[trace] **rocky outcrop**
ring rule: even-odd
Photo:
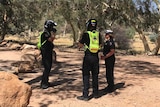
[[[0,72],[0,87],[1,85],[0,92],[0,107],[27,107],[28,103],[29,105],[29,100],[31,96],[32,91],[30,86],[28,84],[24,83],[23,82],[19,80],[17,76],[11,73],[5,72]]]

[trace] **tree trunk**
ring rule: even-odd
[[[0,34],[1,34],[0,37],[0,41],[3,41],[5,37],[7,30],[6,32],[7,26],[7,24],[6,19],[7,21],[7,16],[6,11],[3,17],[3,22],[1,23],[2,25],[2,32]]]
[[[0,43],[4,40],[5,36],[3,33],[0,37]]]
[[[0,39],[0,41],[3,41],[5,37],[5,36],[7,33],[6,28],[7,30],[7,23],[5,22],[4,21],[1,34]]]
[[[76,30],[72,22],[70,20],[69,23],[72,29],[73,35],[73,45],[76,43],[78,35],[77,37],[77,35]]]
[[[151,54],[152,52],[152,55],[158,55],[159,50],[160,46],[160,35],[159,35],[156,40],[156,47],[152,50]]]
[[[137,28],[134,24],[133,26],[135,29],[139,34],[140,38],[142,41],[144,47],[144,51],[147,53],[148,53],[152,52],[150,51],[150,47],[149,46],[146,38],[144,34],[143,35],[143,31],[139,28]]]
[[[62,37],[63,36],[67,35],[66,34],[67,22],[65,21],[64,29]]]
[[[144,48],[144,50],[146,53],[150,52],[150,48],[146,39],[145,35],[142,33],[138,35],[140,35],[140,37],[141,41],[142,40]]]

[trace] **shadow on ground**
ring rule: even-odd
[[[122,68],[123,66],[123,71],[119,71],[122,72],[124,72],[126,74],[132,74],[138,76],[143,76],[146,77],[144,76],[158,77],[159,79],[160,75],[160,65],[155,64],[152,60],[152,62],[147,61],[143,61],[143,59],[141,60],[134,60],[136,59],[130,60],[132,59],[128,60],[121,60],[120,58],[116,60],[118,61],[117,62],[115,66],[117,68]]]
[[[64,100],[70,98],[74,98],[78,95],[81,95],[83,86],[82,83],[81,64],[82,66],[83,53],[76,50],[65,50],[64,52],[63,48],[61,51],[57,53],[58,55],[57,57],[61,59],[56,63],[53,66],[50,76],[51,87],[46,90],[42,90],[39,88],[41,77],[42,72],[38,71],[37,73],[25,74],[20,74],[20,75],[24,80],[27,79],[29,80],[25,81],[25,82],[32,86],[33,91],[36,92],[33,94],[35,98],[39,98],[42,97],[38,94],[44,94],[48,95],[57,96],[59,101],[60,100]],[[125,76],[117,76],[115,75],[117,80],[119,80],[115,85],[114,95],[118,95],[122,91],[116,91],[118,90],[122,90],[134,84],[126,85],[125,82],[119,82],[120,80],[127,80],[136,79],[137,76],[143,76],[141,77],[146,78],[149,76],[153,76],[159,78],[160,76],[160,69],[159,71],[160,66],[148,61],[138,60],[122,60],[119,56],[116,60],[115,69],[116,69],[115,73],[120,73],[134,75],[134,78],[129,78],[131,77],[126,78]],[[104,96],[109,93],[105,92],[105,88],[107,85],[105,77],[105,68],[104,64],[101,64],[101,68],[100,69],[101,71],[99,77],[100,81],[99,83],[101,87],[99,91],[100,97]],[[50,99],[48,98],[49,99],[44,99],[39,103],[40,107],[45,107],[55,102]],[[43,104],[43,100],[47,100],[47,104]],[[34,75],[34,79],[32,76],[30,75]],[[1,63],[3,63],[3,61],[0,62]],[[42,70],[44,69],[39,69]],[[103,85],[100,84],[105,84]]]

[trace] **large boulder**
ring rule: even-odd
[[[0,43],[0,47],[6,47],[8,42],[7,41],[3,41]]]
[[[42,66],[42,57],[39,50],[35,50],[31,52],[27,51],[21,56],[21,61],[19,62],[18,69],[19,74],[20,73],[35,72],[36,67],[37,68],[41,68]],[[53,63],[56,63],[57,59],[56,57],[56,53],[53,49],[53,55],[52,53],[53,57],[52,61],[53,59]]]
[[[24,44],[23,45],[20,49],[23,49],[21,50],[26,49],[36,49],[38,47],[34,45]]]
[[[25,54],[21,56],[21,61],[18,67],[18,72],[21,73],[34,72],[35,65],[37,65],[37,60],[34,54]]]
[[[9,42],[8,44],[7,42],[7,47],[12,50],[19,50],[21,47],[21,45],[17,43],[15,43]]]
[[[18,69],[18,73],[31,73],[36,72],[34,70],[34,66],[32,62],[26,61],[22,61],[19,66]]]
[[[19,80],[17,76],[11,73],[5,72],[0,72],[0,87],[1,85],[0,92],[0,107],[28,107],[26,106],[30,103],[29,102],[31,96],[32,90],[31,91],[31,86],[27,85],[29,84],[23,83],[23,82]]]

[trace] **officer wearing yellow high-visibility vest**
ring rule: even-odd
[[[41,86],[39,86],[43,89],[47,89],[50,85],[49,80],[49,75],[51,70],[52,64],[52,54],[54,46],[53,41],[55,37],[56,31],[58,31],[54,28],[57,24],[53,21],[51,20],[47,20],[46,22],[45,20],[44,26],[44,30],[42,34],[41,35],[40,42],[41,46],[40,48],[42,57],[42,61],[44,68],[44,69],[41,82]]]
[[[101,38],[100,34],[96,29],[97,25],[97,21],[94,19],[90,19],[87,23],[87,32],[85,32],[82,36],[82,37],[79,42],[79,48],[82,48],[84,45],[85,50],[85,54],[83,60],[82,70],[83,82],[83,92],[82,96],[78,96],[77,99],[87,101],[89,100],[89,89],[90,83],[89,85],[90,72],[91,70],[92,78],[92,83],[93,93],[93,97],[96,98],[98,97],[98,82],[99,66],[99,61],[98,54],[101,44]]]

